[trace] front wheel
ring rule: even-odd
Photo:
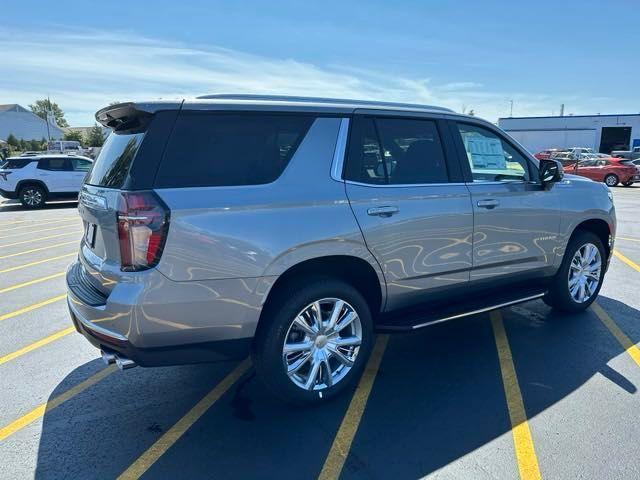
[[[599,237],[592,232],[580,231],[573,236],[568,245],[561,266],[553,280],[548,293],[543,299],[548,305],[566,312],[578,312],[587,309],[598,295],[604,278],[604,268],[606,260],[604,247]]]
[[[604,178],[604,182],[607,186],[611,187],[616,186],[619,182],[619,178],[614,174],[609,174]]]
[[[354,384],[361,375],[372,347],[373,337],[373,325],[368,304],[359,291],[349,284],[331,278],[320,278],[313,281],[307,281],[305,286],[294,292],[281,290],[281,294],[276,296],[267,308],[255,341],[253,358],[257,374],[265,385],[275,394],[286,401],[300,404],[326,401]]]

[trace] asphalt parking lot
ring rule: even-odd
[[[32,478],[293,478],[442,478],[640,478],[640,426],[637,421],[640,402],[640,249],[640,187],[613,188],[619,223],[615,254],[597,304],[581,315],[559,315],[538,301],[431,327],[413,335],[381,336],[358,389],[321,408],[292,408],[267,395],[246,362],[118,371],[101,363],[98,352],[72,328],[67,312],[63,272],[75,255],[82,228],[74,203],[59,203],[38,211],[26,211],[13,202],[0,202],[0,479]]]

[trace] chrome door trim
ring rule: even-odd
[[[498,304],[467,312],[454,315],[412,326],[411,329],[413,330],[455,319],[482,313],[516,304],[525,302],[543,297],[547,293],[545,292]]]
[[[349,125],[349,118],[342,118],[340,123],[331,169],[331,178],[338,181],[342,181],[342,174],[346,153],[346,149],[348,137]]]
[[[348,184],[367,187],[380,188],[398,188],[421,187],[439,187],[462,186],[466,186],[467,184],[463,182],[451,182],[435,183],[413,184],[371,184],[349,180],[344,180],[345,183]]]

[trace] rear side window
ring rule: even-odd
[[[119,133],[115,131],[110,134],[102,148],[87,178],[86,183],[93,185],[106,187],[119,188],[123,185],[138,150],[144,137],[144,133]]]
[[[24,159],[8,159],[4,162],[0,162],[0,168],[7,169],[19,169],[23,168],[31,162],[34,160]]]
[[[282,115],[251,113],[182,112],[178,118],[156,177],[155,187],[233,186],[265,184],[276,180],[284,170],[313,122],[315,117],[304,115]]]
[[[38,169],[44,170],[55,171],[67,171],[72,170],[68,159],[64,158],[45,158],[38,161]]]
[[[435,122],[430,120],[355,117],[349,143],[349,149],[345,175],[345,179],[362,183],[398,185],[444,183],[448,182],[448,176],[443,149]]]

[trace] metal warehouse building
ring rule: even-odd
[[[586,147],[593,148],[595,152],[609,153],[613,150],[626,150],[634,146],[640,146],[640,114],[620,114],[618,115],[580,115],[537,117],[516,117],[500,118],[498,125],[529,150],[533,153],[549,148],[559,148]]]

